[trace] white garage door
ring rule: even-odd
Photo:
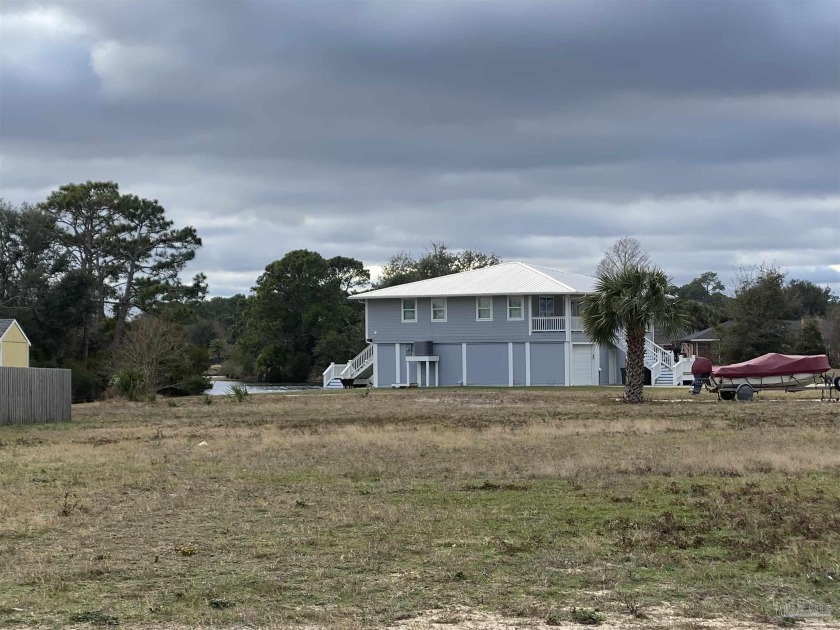
[[[572,345],[572,362],[571,385],[593,385],[597,384],[594,377],[595,369],[595,346],[592,344]]]

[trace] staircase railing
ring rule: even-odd
[[[648,366],[651,374],[651,384],[654,385],[657,381],[661,374],[662,363],[657,361]]]
[[[675,360],[672,352],[663,348],[648,338],[645,338],[644,361],[645,365],[651,372],[651,382],[655,383],[656,379],[661,373],[662,366],[666,366],[674,375]],[[616,334],[616,343],[617,347],[626,353],[627,349],[626,336],[625,331],[621,330]]]
[[[649,352],[654,355],[656,361],[668,367],[673,370],[675,364],[673,352],[669,351],[650,340],[650,339],[645,338],[645,347],[646,353]]]
[[[326,389],[330,382],[336,378],[339,378],[340,373],[346,368],[346,364],[341,364],[331,363],[323,373],[322,375],[323,379],[323,387]]]
[[[374,348],[373,344],[369,344],[368,346],[348,363],[346,365],[341,373],[339,374],[340,378],[346,378],[344,379],[354,378],[368,367],[373,362]]]
[[[691,371],[695,358],[696,357],[683,357],[675,363],[675,366],[673,371],[674,385],[681,385],[683,381],[684,375],[688,378],[693,378]]]

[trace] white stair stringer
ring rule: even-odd
[[[335,389],[342,388],[343,386],[339,378],[339,374],[345,369],[346,364],[341,364],[331,363],[323,373],[322,376],[322,387],[325,389]]]
[[[342,379],[355,379],[362,375],[369,368],[373,366],[374,360],[374,344],[369,344],[366,348],[350,361],[338,375]]]
[[[648,338],[646,336],[645,343],[644,365],[651,371],[651,382],[655,385],[664,385],[671,386],[679,384],[675,382],[675,360],[672,352],[663,348]],[[622,329],[616,336],[616,347],[626,353],[627,351],[626,334]]]

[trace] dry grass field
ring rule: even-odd
[[[618,403],[616,389],[346,391],[254,396],[240,404],[225,397],[208,406],[200,398],[146,403],[107,402],[74,407],[72,424],[0,428],[0,627],[315,627],[490,628],[539,627],[678,628],[836,627],[840,613],[840,404],[783,394],[744,403],[720,403],[707,393],[693,400],[684,389],[645,391],[652,401],[640,407]]]

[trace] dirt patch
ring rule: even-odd
[[[671,607],[666,607],[646,609],[647,619],[637,619],[630,616],[612,613],[598,613],[602,621],[596,625],[572,622],[572,611],[564,609],[551,609],[545,619],[516,618],[460,607],[425,611],[409,619],[401,620],[388,628],[394,629],[417,630],[447,629],[456,630],[552,630],[558,628],[569,630],[585,630],[595,627],[605,630],[660,630],[664,628],[682,630],[759,630],[781,627],[776,623],[766,623],[730,618],[696,619],[679,616]],[[840,623],[823,620],[797,621],[793,627],[802,630],[824,630],[840,628]]]

